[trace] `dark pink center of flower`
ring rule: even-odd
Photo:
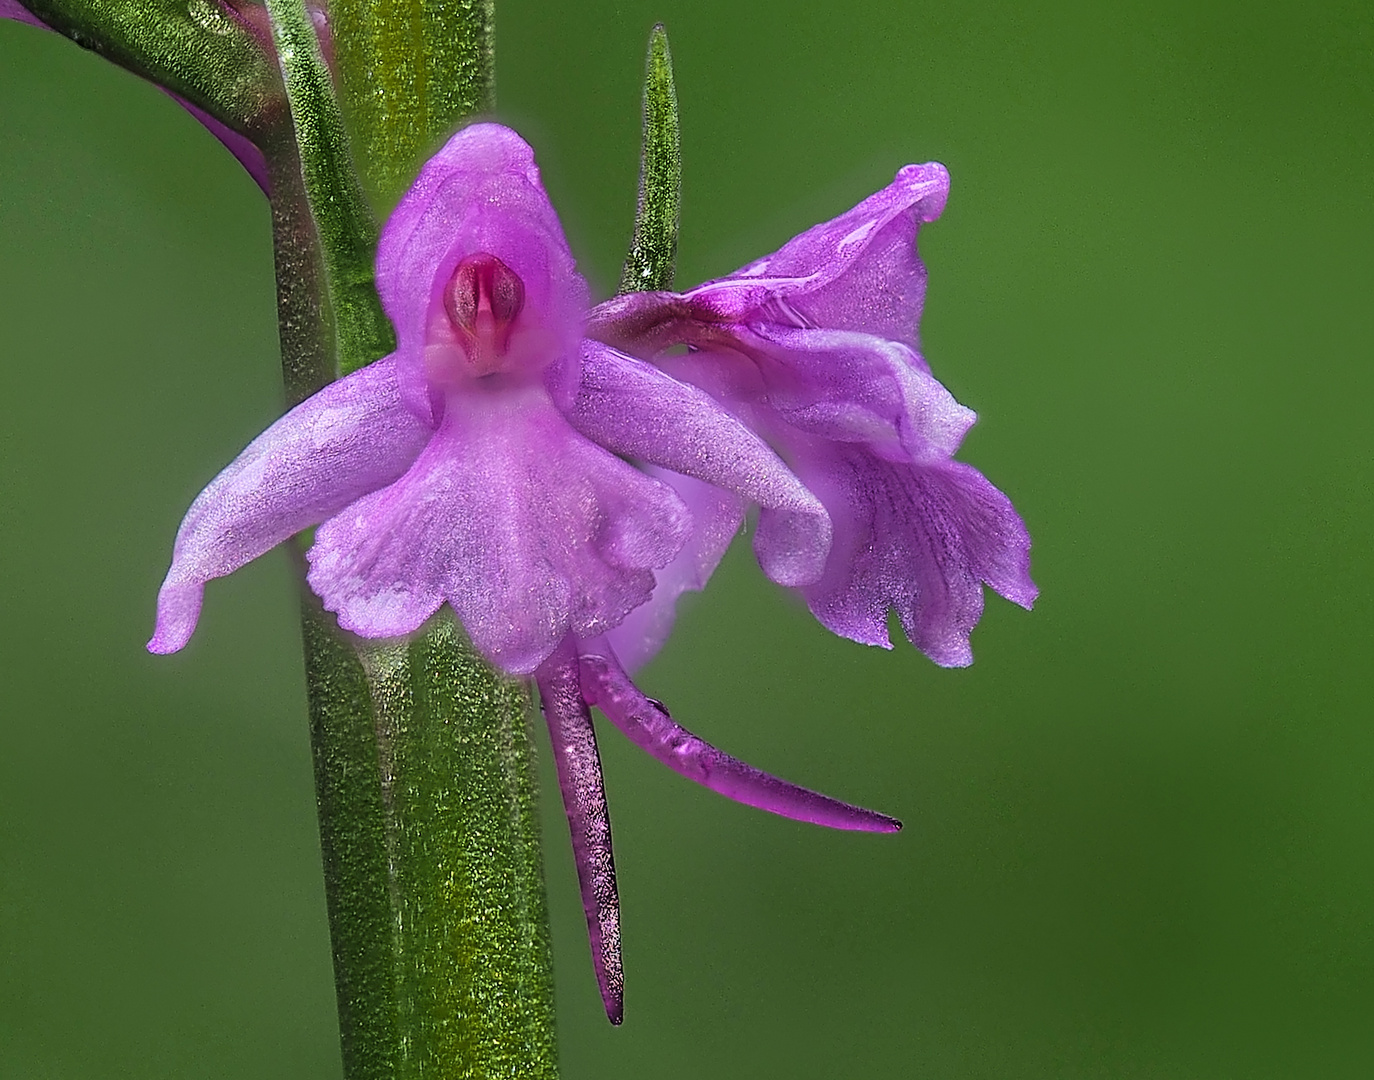
[[[524,286],[519,276],[494,255],[483,252],[465,257],[457,266],[444,292],[444,308],[476,374],[485,375],[502,369],[513,325],[524,304]]]

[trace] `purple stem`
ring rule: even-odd
[[[850,804],[784,781],[720,751],[674,722],[665,707],[639,691],[608,649],[604,647],[597,653],[584,653],[580,659],[581,701],[597,706],[635,744],[679,774],[737,802],[800,821],[845,830],[891,833],[901,830],[901,822],[891,817]]]
[[[619,906],[612,849],[611,829],[598,750],[590,713],[579,684],[576,649],[570,639],[535,673],[542,707],[548,725],[563,802],[568,819],[574,856],[588,927],[593,962],[607,1016],[614,1026],[623,1020],[623,972],[621,955]]]
[[[270,186],[267,162],[261,150],[246,136],[235,131],[198,107],[176,94],[163,88],[166,93],[180,104],[228,149],[265,193],[270,197]]]
[[[23,23],[45,29],[50,28],[15,0],[0,0],[0,18],[6,18]]]

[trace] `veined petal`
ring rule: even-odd
[[[922,466],[887,462],[853,445],[814,443],[800,455],[799,469],[825,502],[835,523],[835,541],[824,578],[803,590],[813,614],[831,631],[865,644],[890,647],[886,624],[888,611],[895,608],[910,642],[941,666],[965,666],[973,662],[969,636],[982,612],[984,582],[1010,601],[1030,609],[1038,592],[1029,575],[1029,536],[1010,501],[972,466],[952,461]]]
[[[229,574],[301,530],[320,523],[367,492],[403,476],[433,434],[401,404],[391,356],[330,385],[289,412],[256,439],[201,492],[188,511],[177,534],[171,567],[159,593],[157,627],[147,649],[156,653],[176,652],[185,645],[196,626],[205,582]]]
[[[864,331],[916,347],[916,332],[925,294],[926,272],[915,250],[918,227],[939,217],[948,195],[949,176],[942,164],[903,166],[892,183],[840,216],[820,224],[795,237],[778,250],[721,279],[706,283],[684,295],[690,303],[710,309],[723,318]]]
[[[885,620],[896,608],[910,640],[939,663],[952,666],[972,662],[968,637],[982,610],[982,584],[1027,607],[1037,594],[1028,572],[1029,539],[1010,502],[975,470],[951,460],[977,416],[957,402],[931,374],[916,345],[926,274],[914,247],[918,226],[940,215],[949,183],[943,166],[906,166],[892,184],[841,216],[807,231],[770,256],[686,293],[632,293],[596,306],[587,323],[589,337],[652,362],[703,390],[777,448],[831,513],[835,535],[823,579],[801,586],[814,614],[832,631],[868,644],[889,645]],[[771,522],[762,512],[758,545]]]
[[[690,515],[672,490],[574,432],[539,385],[518,388],[450,396],[440,428],[408,473],[389,487],[363,497],[318,529],[308,580],[344,628],[370,638],[410,634],[447,599],[479,651],[508,674],[533,673],[570,631],[582,637],[604,633],[650,597],[654,569],[669,564],[690,535]]]
[[[582,695],[588,703],[597,706],[634,743],[675,772],[735,801],[795,820],[851,831],[896,832],[902,827],[896,819],[840,801],[774,777],[720,751],[674,722],[665,708],[639,691],[607,648],[583,642],[580,662]]]
[[[605,447],[730,490],[768,511],[766,528],[761,528],[756,549],[765,574],[781,585],[802,585],[818,579],[829,548],[830,524],[824,508],[768,446],[744,424],[701,389],[675,379],[647,363],[632,358],[598,342],[585,341],[581,385],[569,417],[574,426]]]
[[[760,363],[767,390],[767,404],[789,423],[812,434],[838,441],[865,443],[882,456],[925,463],[946,459],[955,453],[977,415],[959,403],[931,373],[922,357],[906,344],[851,330],[807,329],[765,325],[740,330],[739,347]]]
[[[684,334],[701,334],[703,330],[696,320],[701,311],[694,309],[680,294],[662,291],[642,291],[617,295],[597,304],[589,314],[585,329],[587,337],[638,357],[653,357],[656,353],[673,345],[685,343]]]
[[[704,389],[718,402],[763,407],[808,432],[837,440],[864,442],[886,456],[922,461],[952,456],[977,416],[959,403],[933,375],[923,357],[908,344],[858,330],[810,326],[800,320],[733,323],[717,321],[670,293],[639,293],[616,298],[594,308],[588,327],[602,350],[613,347],[651,355],[674,345],[688,345],[695,351],[683,356],[659,356],[656,363],[681,379]]]
[[[618,1026],[623,1018],[623,975],[620,934],[620,920],[610,824],[598,749],[590,712],[582,696],[575,649],[569,640],[536,673],[542,711],[546,717],[563,802],[569,825],[575,863],[587,922],[594,968],[607,1016],[611,1023]]]
[[[649,466],[645,471],[674,489],[690,511],[693,523],[691,536],[674,560],[665,567],[655,571],[655,584],[651,598],[631,611],[620,625],[609,631],[605,636],[628,671],[635,671],[657,654],[667,640],[673,626],[677,601],[684,592],[703,589],[743,523],[745,504],[739,496],[690,477]]]

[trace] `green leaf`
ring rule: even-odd
[[[366,189],[379,213],[388,212],[408,187],[422,165],[463,120],[494,108],[494,0],[331,0],[330,15],[345,112]]]
[[[622,293],[671,289],[674,281],[680,210],[681,156],[678,107],[667,35],[662,23],[651,31],[643,96],[643,139],[637,209],[632,242],[623,269],[618,292]]]
[[[338,373],[347,375],[393,350],[396,339],[375,291],[373,268],[377,238],[376,225],[353,166],[348,140],[331,78],[303,0],[267,0],[274,38],[291,113],[305,192],[316,229],[337,337]]]
[[[25,0],[25,7],[49,26],[89,49],[179,95],[237,131],[252,136],[268,123],[280,101],[280,88],[268,58],[252,35],[220,5],[210,0]]]

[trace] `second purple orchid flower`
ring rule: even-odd
[[[395,353],[327,387],[270,426],[199,495],[183,520],[159,600],[153,653],[182,649],[197,623],[204,587],[304,529],[317,526],[307,581],[345,630],[369,639],[405,637],[449,603],[477,650],[506,674],[534,678],[548,720],[603,1000],[614,1024],[624,1009],[618,910],[609,821],[590,709],[595,706],[638,745],[679,773],[728,797],[794,819],[845,829],[892,832],[899,822],[763,774],[690,734],[627,676],[664,644],[679,594],[703,587],[752,505],[759,507],[754,549],[767,577],[800,593],[825,627],[860,642],[887,646],[886,614],[895,609],[910,641],[941,665],[967,665],[984,584],[1026,608],[1034,601],[1025,528],[1008,500],[975,469],[951,459],[974,418],[934,379],[916,347],[926,273],[914,250],[917,230],[943,209],[949,178],[941,165],[906,166],[886,189],[736,273],[684,293],[631,293],[593,308],[527,145],[510,129],[484,122],[460,131],[426,166],[382,230],[376,284],[400,342]]]

